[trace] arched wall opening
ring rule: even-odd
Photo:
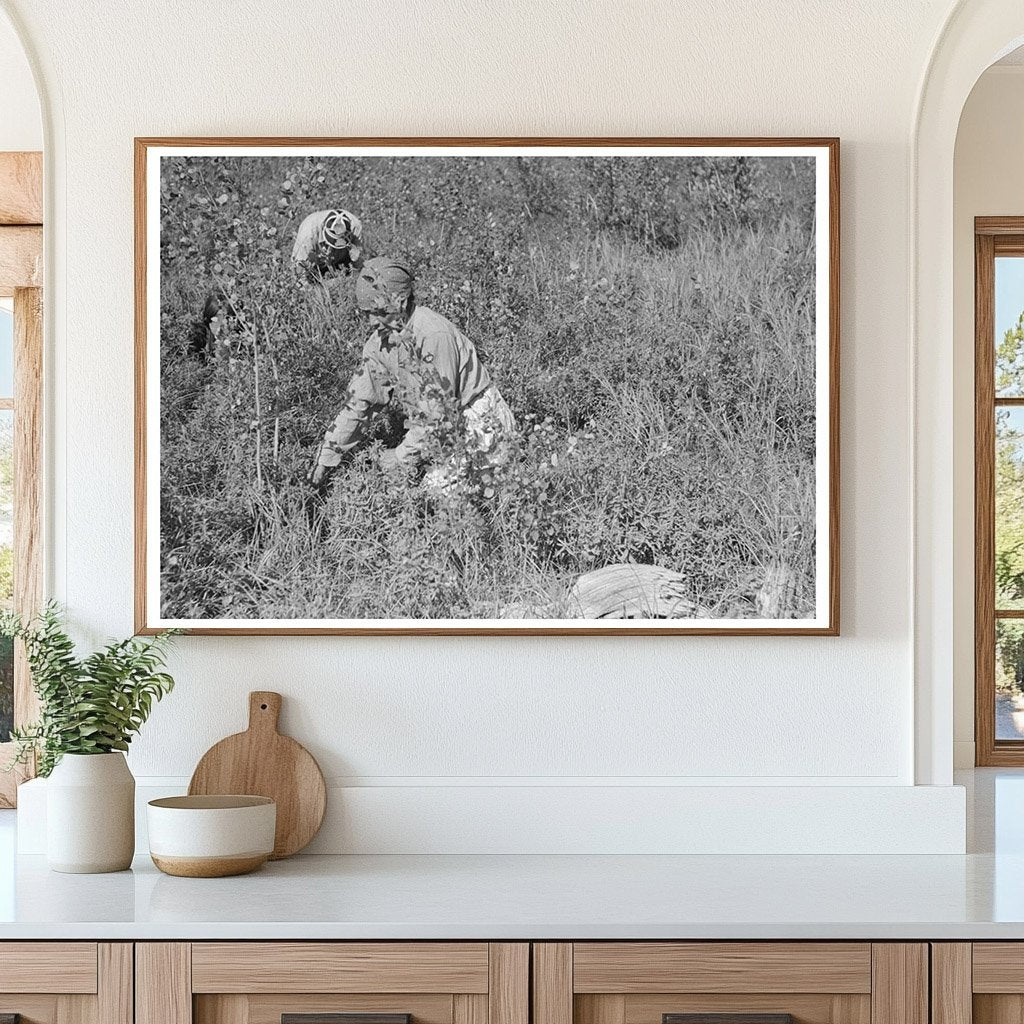
[[[976,763],[974,670],[976,655],[974,631],[975,525],[974,471],[975,453],[975,243],[974,226],[976,216],[1024,216],[1019,170],[1024,164],[1024,48],[1018,48],[989,67],[978,79],[965,105],[957,134],[954,171],[954,375],[953,387],[954,561],[954,768],[970,768]],[[997,739],[1022,736],[1020,702],[1004,669],[997,672],[1004,684],[996,696]],[[1016,318],[1023,303],[1016,285],[1018,275],[1005,260],[1001,262],[996,341]],[[1012,622],[1004,625],[1004,641],[998,646],[997,667],[1013,658],[1013,637],[1020,629]],[[1020,503],[1005,489],[1015,487],[1009,476],[1002,475],[999,490],[1002,515]],[[1015,429],[1016,412],[1011,420],[1004,420],[1004,429]],[[1015,260],[1012,266],[1024,269],[1024,260]]]
[[[915,777],[919,784],[943,785],[951,783],[954,760],[954,693],[973,686],[973,668],[966,680],[962,646],[967,636],[973,645],[973,559],[965,566],[964,524],[958,521],[957,487],[962,488],[962,473],[954,471],[956,451],[962,451],[953,416],[958,342],[954,324],[955,262],[954,201],[954,155],[961,114],[980,75],[1001,57],[1024,43],[1024,10],[1018,0],[963,0],[952,12],[942,30],[922,82],[911,141],[911,287],[910,308],[914,370],[914,627],[916,752]]]

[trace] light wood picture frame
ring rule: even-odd
[[[140,138],[135,140],[136,342],[136,629],[143,634],[174,626],[199,634],[778,635],[835,636],[839,631],[839,140],[832,138]]]

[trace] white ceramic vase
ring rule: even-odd
[[[130,867],[134,852],[135,832],[134,816],[135,781],[121,752],[87,755],[65,754],[47,780],[47,861],[52,870],[70,873],[100,873],[124,870]]]

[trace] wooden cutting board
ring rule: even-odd
[[[293,855],[308,845],[320,828],[326,809],[326,789],[322,772],[312,755],[296,741],[277,732],[282,702],[281,694],[259,690],[249,694],[249,724],[247,730],[227,737],[216,744],[201,758],[193,774],[188,791],[190,795],[237,794],[266,796],[275,800],[277,807],[275,846],[271,859],[279,859]]]

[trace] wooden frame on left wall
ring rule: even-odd
[[[41,607],[43,586],[41,449],[42,445],[43,303],[42,154],[35,152],[0,153],[0,298],[13,299],[14,323],[14,395],[0,400],[0,408],[14,410],[14,609],[23,616],[31,616]],[[19,646],[15,653],[14,694],[14,719],[16,727],[34,719],[38,709],[24,652]],[[10,772],[0,771],[0,807],[15,807],[17,785],[33,773],[30,764]],[[6,767],[14,755],[14,744],[0,742],[0,767]]]

